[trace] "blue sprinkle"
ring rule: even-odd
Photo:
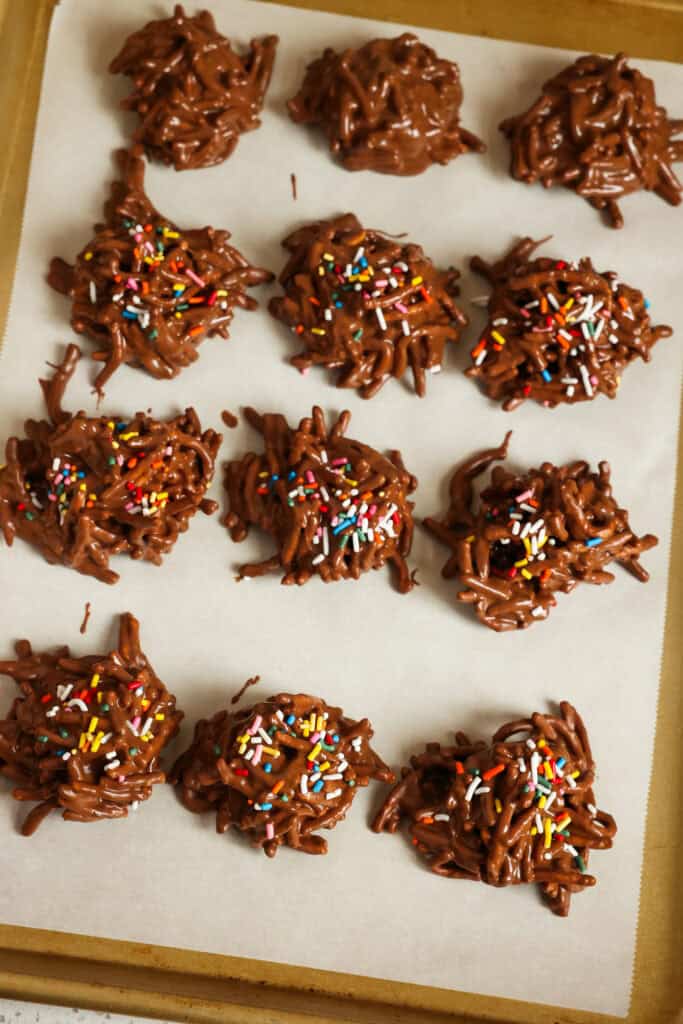
[[[286,724],[290,725],[293,724],[296,720],[295,715],[291,714],[286,718]]]
[[[343,308],[343,304],[341,301],[337,300],[334,304],[336,308]]]
[[[264,767],[264,771],[267,773],[271,773],[272,771],[272,767],[271,763],[266,763]]]
[[[368,261],[366,257],[362,257],[360,261],[360,265],[365,269],[368,265]]]
[[[651,307],[651,304],[649,300],[645,298],[644,302],[645,308],[648,309]]]
[[[594,547],[600,545],[603,541],[603,539],[599,537],[595,537],[590,539],[585,542],[585,547]]]
[[[340,741],[339,740],[339,736],[338,734],[334,734],[333,736],[333,740],[336,742]]]
[[[128,310],[124,310],[122,314],[124,318],[128,319],[129,320],[137,320],[137,314],[129,311]]]
[[[86,475],[87,474],[83,471],[79,471],[77,474],[78,478],[80,479],[84,479]]]
[[[296,476],[296,471],[292,470],[288,473],[288,480],[293,480]]]
[[[271,476],[271,480],[274,481],[278,481],[280,478],[278,474],[274,474]]]
[[[337,535],[347,528],[353,525],[357,521],[357,517],[354,516],[352,519],[345,519],[344,521],[333,528],[333,535]]]
[[[560,757],[562,758],[557,759],[556,763],[557,765],[560,769],[564,766],[566,762],[566,758]]]
[[[551,379],[551,375],[547,369],[543,370],[541,375],[546,382],[550,382],[552,378]]]
[[[272,803],[263,803],[259,806],[262,811],[266,811],[272,809]]]
[[[320,792],[323,789],[324,785],[324,781],[321,779],[317,781],[313,787],[313,792],[316,793]]]

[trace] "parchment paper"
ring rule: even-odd
[[[205,341],[199,362],[169,384],[124,367],[110,384],[103,408],[125,414],[150,406],[162,417],[192,402],[206,424],[220,428],[220,410],[250,404],[298,418],[316,401],[330,411],[352,409],[351,435],[379,447],[398,447],[419,479],[417,515],[442,512],[452,464],[475,449],[499,443],[506,429],[515,428],[510,458],[518,467],[579,457],[612,462],[616,496],[629,509],[635,531],[658,533],[661,545],[644,557],[653,579],[644,587],[618,568],[615,584],[562,596],[549,621],[514,635],[495,635],[454,604],[455,588],[438,575],[446,553],[418,528],[412,558],[423,586],[407,596],[397,595],[383,572],[354,583],[283,588],[276,577],[236,585],[233,566],[266,550],[257,538],[236,547],[216,518],[197,517],[162,569],[117,559],[122,581],[112,588],[47,563],[21,542],[0,552],[1,654],[9,657],[14,638],[28,635],[38,646],[67,641],[79,652],[105,649],[115,638],[115,616],[128,608],[141,618],[144,649],[187,715],[181,743],[197,718],[221,707],[249,674],[262,674],[255,696],[301,687],[374,721],[378,751],[397,767],[427,740],[448,740],[456,727],[484,737],[505,720],[569,697],[587,719],[599,771],[596,796],[620,824],[615,848],[590,859],[599,886],[573,900],[569,920],[554,918],[532,887],[497,889],[439,878],[425,870],[404,838],[373,835],[366,825],[382,794],[376,787],[360,795],[348,820],[330,835],[330,855],[316,859],[283,849],[272,863],[239,837],[217,837],[212,817],[192,817],[164,787],[127,820],[91,826],[67,825],[54,815],[30,841],[18,835],[17,823],[26,810],[2,792],[0,918],[4,922],[230,954],[625,1015],[629,998],[665,604],[681,359],[680,335],[657,346],[652,364],[628,368],[618,398],[549,411],[531,404],[505,415],[460,374],[482,315],[476,309],[465,341],[422,401],[393,381],[371,403],[333,389],[322,370],[302,378],[284,360],[293,350],[290,335],[263,310],[271,290],[263,289],[258,313],[237,313],[230,342]],[[399,31],[398,26],[230,0],[213,0],[219,28],[240,42],[273,30],[282,38],[261,129],[244,136],[230,161],[210,170],[181,173],[150,166],[146,185],[155,205],[182,226],[225,226],[252,261],[280,270],[280,239],[305,220],[353,210],[366,225],[411,234],[439,264],[463,267],[474,252],[493,258],[521,234],[556,236],[546,251],[572,259],[590,253],[599,269],[615,269],[650,296],[653,317],[680,330],[680,237],[683,215],[649,194],[625,200],[623,232],[606,229],[595,212],[571,193],[523,187],[507,177],[507,148],[495,125],[531,102],[544,79],[573,59],[571,53],[424,30],[420,37],[461,66],[465,92],[462,123],[485,138],[490,150],[407,179],[346,172],[333,164],[319,138],[291,124],[283,111],[308,62],[328,44],[341,47]],[[71,339],[68,303],[43,282],[52,255],[71,258],[90,236],[113,175],[111,151],[126,140],[134,121],[116,109],[129,84],[106,74],[106,65],[129,32],[165,8],[143,0],[63,0],[54,12],[12,310],[0,367],[0,437],[19,431],[25,417],[43,415],[36,379]],[[641,60],[672,115],[682,115],[683,68]],[[94,410],[91,363],[83,359],[66,404]],[[256,438],[244,427],[226,432],[223,457],[243,452]],[[463,281],[464,303],[487,289],[467,272]],[[87,600],[94,610],[86,638],[77,634]],[[14,684],[1,680],[3,705],[10,703]],[[291,199],[291,172],[297,175],[299,199]]]

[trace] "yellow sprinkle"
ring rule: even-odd
[[[172,238],[176,238],[180,237],[179,232],[171,230],[167,228],[163,228],[163,232],[166,237]]]
[[[542,809],[545,807],[547,801],[545,796],[543,796],[539,799],[538,804],[539,808]]]
[[[529,540],[526,536],[523,540],[523,541],[527,554],[529,554],[531,550],[531,545]]]
[[[423,282],[423,277],[421,276],[415,276],[411,281],[411,285],[413,286],[417,286],[422,284]]]
[[[119,443],[117,442],[112,442],[112,448],[116,450],[118,450],[120,447]]]
[[[533,578],[531,573],[526,569],[522,569],[521,572],[522,576],[527,579],[531,579]]]
[[[164,721],[165,719],[165,715],[161,713],[157,713],[155,716],[155,720],[160,721]]]
[[[83,492],[85,492],[87,489],[87,485],[83,483],[79,485],[79,490]]]
[[[565,313],[569,311],[574,303],[574,299],[572,296],[562,307],[562,312]]]
[[[506,343],[506,339],[497,331],[491,331],[491,335],[494,340],[498,342],[498,344],[503,345]]]
[[[543,537],[543,539],[538,542],[538,546],[539,550],[546,544],[548,539],[547,535]]]
[[[578,778],[580,776],[580,772],[578,771],[574,771],[576,772],[571,773],[571,777],[574,779]]]
[[[344,478],[346,482],[352,486],[356,486],[359,482],[357,480],[353,480],[349,478]]]
[[[316,725],[317,731],[322,731],[324,727],[324,719],[322,715],[318,715]]]
[[[93,256],[93,252],[89,251],[84,254],[84,259],[87,261],[91,260]]]
[[[308,760],[313,761],[317,757],[321,750],[321,743],[316,743],[316,744],[308,756]]]
[[[544,738],[542,738],[538,740],[537,746],[541,749],[546,746],[546,742]]]
[[[302,729],[304,737],[304,738],[308,738],[308,737],[310,733],[310,727],[308,723],[307,722],[302,724]]]
[[[514,563],[515,567],[520,567],[524,566],[528,564],[528,560],[525,558],[523,559],[518,561]]]
[[[319,770],[319,771],[323,772],[329,769],[330,765],[329,761],[325,761],[324,763],[318,766]]]
[[[317,335],[323,335],[325,334],[325,330],[320,328],[312,328],[312,333],[316,334]]]
[[[323,266],[319,266],[318,271],[319,276],[324,276],[325,272],[325,268]]]
[[[502,813],[502,806],[501,802],[499,798],[495,798],[495,807],[496,811],[498,814]]]
[[[79,749],[83,749],[85,745],[86,739],[86,735],[85,733],[81,733],[78,746]]]
[[[228,295],[228,291],[222,289],[217,291],[216,293],[218,297],[223,297]]]
[[[91,735],[94,731],[98,723],[98,719],[96,716],[92,716],[88,731]]]
[[[91,682],[90,684],[92,688],[95,688],[98,684],[100,680],[100,676],[98,673],[94,673],[92,677]]]
[[[113,430],[115,426],[115,425],[114,421],[108,421],[107,426],[110,430]]]
[[[99,731],[93,741],[91,749],[93,753],[97,752],[104,736],[105,735],[103,731]]]
[[[263,752],[275,757],[279,756],[279,751],[275,748],[267,746],[263,746]]]
[[[309,720],[309,725],[312,730],[315,729],[315,713],[313,712],[312,711]]]
[[[240,755],[243,755],[246,751],[247,747],[247,743],[241,743],[238,751]]]
[[[160,492],[158,493],[157,494],[157,499],[158,501],[162,501],[168,498],[168,492]]]
[[[475,535],[471,535],[466,538],[465,539],[466,542],[469,543],[473,542],[475,539]]]
[[[323,253],[323,259],[325,259],[329,261],[334,262],[334,256],[331,254],[327,253]]]
[[[97,695],[97,701],[100,702],[101,702],[103,698],[103,694],[100,690]]]
[[[530,833],[532,837],[537,835],[537,831],[536,827],[532,827]]]
[[[121,440],[126,441],[133,437],[139,436],[139,432],[135,431],[130,431],[125,434],[121,434],[120,437]]]
[[[545,833],[544,844],[544,848],[548,850],[551,846],[552,840],[552,831],[550,819],[546,818],[544,825]]]

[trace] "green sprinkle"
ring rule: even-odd
[[[104,704],[101,704],[101,709],[103,712],[107,712],[110,710],[110,706],[106,703],[102,703]]]
[[[45,743],[49,742],[48,741],[48,737],[43,735],[38,737],[38,742]]]
[[[353,787],[356,785],[355,780],[352,779],[348,781],[348,786]]]
[[[138,754],[138,748],[136,747],[131,747],[129,750],[130,756],[134,756]]]
[[[354,340],[360,340],[363,334],[363,328],[359,328],[353,335]]]
[[[577,854],[576,858],[576,862],[581,872],[584,873],[586,872],[586,866],[585,862],[581,856]]]
[[[221,747],[218,745],[214,745],[213,751],[216,756],[220,756],[221,754]]]
[[[154,340],[158,335],[158,331],[157,329],[153,329],[149,332],[148,333],[148,337],[152,340]]]
[[[64,728],[60,728],[59,730],[59,734],[61,738],[68,738],[69,734],[68,730]]]

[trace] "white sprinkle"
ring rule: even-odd
[[[572,775],[566,775],[565,778],[566,782],[569,787],[573,789],[576,788],[576,784],[575,780],[570,776]]]
[[[541,833],[543,832],[543,825],[542,820],[538,812],[535,816],[535,824],[538,832]]]
[[[523,757],[520,756],[517,760],[518,765],[520,774],[527,774],[527,767]]]
[[[323,531],[323,552],[325,556],[329,555],[329,549],[330,551],[329,542],[329,537],[328,528],[324,526]]]
[[[532,617],[540,618],[540,617],[544,616],[544,609],[540,607],[534,607],[531,612]]]
[[[245,755],[245,760],[250,761],[251,761],[254,755],[254,749],[253,747],[249,749]]]
[[[596,341],[598,340],[603,330],[605,325],[605,319],[600,319],[596,328],[594,332],[593,340]]]
[[[584,389],[589,398],[593,397],[594,392],[590,381],[588,371],[585,364],[580,364],[579,369],[583,383]]]
[[[302,774],[300,781],[300,790],[303,795],[308,795],[308,782],[306,774]]]
[[[329,502],[329,494],[327,490],[324,486],[320,486],[320,493],[322,497],[325,502]]]
[[[483,349],[475,359],[475,366],[480,366],[485,360],[488,354],[487,349]]]
[[[327,321],[331,321],[333,317],[332,310],[328,308],[324,310],[324,319]]]
[[[136,737],[140,735],[130,720],[126,720],[126,725],[129,729]]]
[[[312,774],[311,775],[309,781],[313,784],[317,782],[321,777],[321,771],[317,771]]]
[[[536,749],[536,743],[530,738],[526,740],[526,746],[532,751]]]
[[[597,814],[597,809],[595,805],[591,804],[587,804],[586,806],[592,817],[595,817]]]
[[[92,279],[89,283],[89,292],[90,300],[92,304],[97,304],[97,292],[95,283]]]
[[[539,300],[535,300],[526,304],[524,308],[528,310],[539,306]]]
[[[560,309],[559,308],[559,303],[556,298],[552,292],[547,292],[547,298],[552,307],[556,310]]]
[[[465,800],[469,802],[474,795],[477,789],[481,784],[481,777],[477,776],[472,781],[469,785],[465,794]]]
[[[538,782],[538,765],[540,764],[541,758],[537,751],[534,751],[531,758],[531,770],[532,778],[534,785]]]
[[[470,304],[480,308],[484,308],[488,305],[489,297],[485,295],[481,295],[470,299]]]
[[[438,365],[432,366],[429,371],[433,374],[437,374],[441,372],[442,371],[442,367],[439,363]]]
[[[519,535],[521,527],[521,525],[519,521],[515,521],[513,524],[512,528],[512,532],[513,536],[515,536]]]
[[[117,760],[109,761],[104,770],[110,770],[119,767],[121,763],[120,760],[116,759]]]
[[[410,327],[407,320],[403,319],[401,322],[402,331],[405,336],[409,336],[411,332]]]
[[[326,793],[326,799],[329,800],[334,799],[342,795],[343,789],[341,788],[336,789],[336,790]]]
[[[574,857],[578,857],[578,852],[574,846],[570,844],[565,843],[563,847],[564,850],[569,853]]]
[[[567,397],[572,398],[575,392],[575,388],[572,384],[566,388],[566,393]]]
[[[491,788],[487,786],[481,786],[477,791],[475,795],[480,796],[485,793],[489,793],[491,790]]]
[[[509,321],[507,317],[501,317],[493,320],[492,323],[495,326],[503,325],[507,325]]]
[[[59,706],[54,706],[54,707],[47,711],[46,714],[46,718],[52,718],[56,716],[59,710]]]
[[[69,760],[71,756],[70,752],[65,752],[62,756],[62,760],[64,761],[68,761]]]
[[[358,553],[360,549],[360,544],[358,535],[355,531],[352,535],[352,544],[354,552]]]
[[[444,813],[434,814],[434,821],[444,821],[448,822],[450,820],[450,816]]]
[[[81,710],[86,713],[88,712],[88,708],[84,701],[75,698],[67,702],[67,706],[70,707],[77,706]]]
[[[332,774],[325,774],[325,781],[339,780],[343,778],[342,773],[334,773]]]
[[[545,809],[547,812],[553,803],[557,796],[557,791],[553,791],[547,799],[544,810]]]
[[[356,265],[363,256],[365,251],[362,245],[357,251],[354,257],[353,261]]]
[[[105,754],[105,758],[108,760],[113,760],[116,756],[116,752],[114,751],[110,751]]]
[[[352,274],[353,268],[351,263],[348,263],[345,268],[345,276],[349,277],[353,275]]]
[[[320,455],[321,461],[325,464],[329,463],[328,462],[328,456],[326,450],[321,450]]]
[[[618,344],[619,340],[618,336],[613,333],[608,334],[608,340],[614,345]]]
[[[312,566],[316,566],[323,562],[325,558],[325,554],[318,554],[312,561]],[[316,539],[315,544],[320,542]]]
[[[377,307],[375,311],[377,319],[382,330],[386,331],[387,327],[385,318],[383,312],[381,308]]]

